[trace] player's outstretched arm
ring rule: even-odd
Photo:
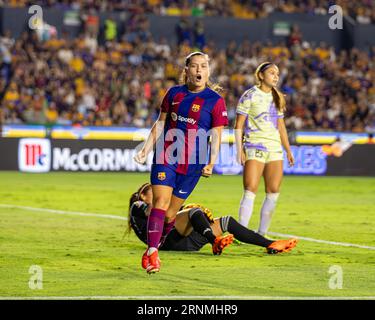
[[[224,126],[220,126],[212,128],[212,134],[211,143],[210,154],[209,163],[203,168],[202,172],[202,176],[207,177],[211,176],[212,174],[213,168],[219,155],[221,142],[222,133]]]
[[[164,129],[166,117],[167,117],[167,113],[163,112],[161,112],[158,118],[152,127],[149,135],[144,145],[134,158],[135,161],[141,164],[143,164],[146,162],[148,154],[153,150],[153,148],[156,142],[162,133]]]

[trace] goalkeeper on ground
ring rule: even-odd
[[[173,229],[167,236],[159,247],[160,250],[189,251],[198,251],[205,245],[209,243],[212,245],[212,252],[216,255],[220,255],[225,247],[232,243],[234,238],[242,242],[252,244],[266,248],[267,253],[273,254],[290,251],[297,243],[297,239],[281,240],[270,240],[251,230],[241,225],[232,216],[225,216],[218,218],[214,218],[211,210],[199,204],[188,204],[183,206],[177,215],[176,223]],[[128,224],[128,232],[132,229],[140,240],[145,243],[147,242],[147,218],[151,209],[152,197],[153,196],[150,184],[146,183],[139,188],[130,198]],[[227,232],[230,234],[223,236]]]

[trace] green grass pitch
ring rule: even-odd
[[[39,297],[162,296],[177,297],[181,296],[238,297],[375,297],[375,182],[374,178],[334,177],[285,177],[277,209],[272,222],[271,231],[335,242],[342,242],[367,246],[372,248],[346,247],[331,243],[320,243],[302,240],[292,252],[273,256],[267,255],[263,248],[250,245],[231,245],[219,256],[212,256],[210,246],[206,246],[199,252],[190,253],[178,252],[161,252],[162,268],[160,273],[148,276],[139,263],[146,247],[132,234],[123,238],[126,221],[93,216],[68,215],[6,207],[4,204],[71,211],[126,216],[129,196],[142,183],[148,180],[148,174],[112,173],[68,173],[26,174],[0,171],[0,297]],[[213,209],[215,217],[230,214],[237,218],[238,205],[242,192],[241,176],[214,176],[208,179],[202,179],[188,201],[201,203]],[[29,289],[29,268],[33,265],[39,265],[43,271],[43,289]],[[262,186],[257,196],[250,228],[255,229],[258,225],[260,208],[264,195]],[[331,289],[330,285],[338,274],[328,272],[332,266],[339,266],[342,270],[342,289]]]

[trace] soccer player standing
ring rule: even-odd
[[[294,159],[290,147],[283,117],[286,106],[285,98],[276,88],[279,78],[279,68],[271,62],[264,62],[256,68],[255,76],[257,84],[244,92],[238,103],[235,127],[235,133],[237,152],[237,161],[244,165],[243,178],[244,193],[240,202],[239,215],[239,221],[242,225],[247,227],[252,214],[254,202],[262,174],[264,178],[266,195],[261,210],[260,223],[258,233],[265,235],[268,230],[278,197],[283,175],[283,146],[286,152],[289,165],[294,165]]]
[[[135,158],[137,162],[144,163],[148,155],[156,145],[151,172],[151,180],[153,195],[153,207],[148,219],[148,237],[147,241],[148,247],[142,258],[142,266],[146,268],[148,273],[154,273],[160,271],[160,260],[158,256],[158,247],[174,225],[176,215],[182,205],[194,189],[201,176],[207,177],[211,176],[213,168],[219,153],[222,129],[228,124],[227,112],[224,99],[214,90],[214,86],[209,83],[209,59],[207,55],[201,52],[194,52],[185,58],[185,66],[182,76],[182,84],[169,89],[163,100],[159,117],[153,126],[146,142]],[[208,133],[211,137],[210,148],[208,142]],[[208,149],[210,153],[207,161]]]

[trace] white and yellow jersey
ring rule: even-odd
[[[254,86],[244,92],[238,103],[236,113],[248,116],[245,123],[244,140],[244,146],[246,150],[251,148],[271,152],[282,152],[282,148],[280,136],[278,129],[277,120],[283,117],[283,113],[277,110],[273,101],[272,93],[265,93],[256,86]]]

